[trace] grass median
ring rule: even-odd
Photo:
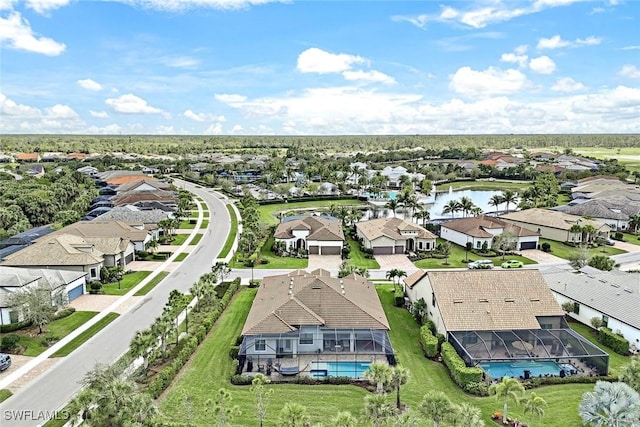
[[[226,206],[230,216],[231,222],[231,228],[224,245],[222,249],[218,255],[218,258],[223,258],[227,257],[237,236],[238,224],[238,219],[236,215],[235,211],[231,205],[227,204]]]
[[[150,281],[134,294],[134,296],[143,296],[147,294],[149,292],[166,277],[169,273],[170,272],[165,272],[163,271],[150,280]]]
[[[51,358],[62,357],[66,356],[83,344],[105,327],[119,316],[117,313],[108,313],[108,314],[68,343],[59,350],[49,357]]]

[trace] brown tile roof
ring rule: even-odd
[[[242,335],[249,335],[290,332],[302,325],[319,325],[329,328],[389,329],[389,325],[373,284],[357,275],[340,279],[324,275],[324,270],[318,271],[323,275],[314,275],[302,270],[298,270],[285,275],[265,277],[257,293],[243,329]]]
[[[118,186],[117,191],[121,193],[132,191],[141,186],[146,184],[153,187],[158,190],[170,190],[172,186],[155,178],[151,177],[146,177],[145,179],[141,179],[125,183]]]
[[[501,220],[497,218],[484,215],[476,217],[464,218],[446,222],[441,225],[450,229],[475,237],[492,237],[495,233],[488,232],[487,229],[501,229],[505,232],[509,232],[519,237],[528,236],[537,236],[540,234],[538,233]]]
[[[34,161],[38,161],[38,159],[40,159],[39,153],[35,152],[33,153],[21,153],[17,155],[16,159],[19,161],[29,161],[33,160]]]
[[[589,224],[595,227],[596,230],[603,231],[611,230],[609,226],[602,222],[593,220],[589,220],[575,215],[566,214],[562,212],[538,208],[533,208],[505,214],[498,217],[507,220],[511,220],[538,226],[543,226],[565,230],[569,230],[573,225],[577,224],[583,226]]]
[[[114,238],[137,242],[138,241],[144,241],[149,231],[144,229],[141,230],[120,221],[95,221],[81,221],[67,226],[53,233],[53,235],[62,234],[71,234],[81,236],[87,238],[98,238],[109,239]]]
[[[498,330],[523,329],[541,329],[536,316],[563,316],[563,311],[554,298],[541,273],[534,269],[516,270],[431,271],[427,272],[446,331]]]
[[[277,225],[274,237],[282,239],[288,239],[293,237],[293,230],[309,230],[310,233],[306,240],[333,241],[344,241],[345,239],[341,224],[339,220],[330,220],[325,218],[308,216],[283,222]]]
[[[156,201],[173,204],[177,204],[178,198],[173,191],[153,190],[145,190],[143,191],[131,191],[117,195],[113,200],[114,206],[120,206],[130,204],[134,204],[143,201]]]
[[[407,277],[404,278],[404,282],[406,286],[410,289],[412,289],[415,284],[426,275],[426,271],[419,269]]]
[[[148,175],[140,173],[139,175],[121,176],[107,179],[106,182],[110,185],[120,185],[141,180],[148,179],[149,177]]]
[[[435,235],[422,227],[397,218],[380,218],[356,223],[356,228],[360,230],[363,235],[369,240],[374,240],[382,236],[388,237],[394,240],[405,240],[406,236],[401,236],[400,231],[405,230],[417,230],[419,233],[418,237],[426,239],[436,239]]]
[[[68,234],[58,234],[54,235],[49,235],[33,244],[7,257],[1,265],[14,266],[74,266],[100,264],[103,260],[103,253],[96,248],[92,243],[80,236]]]

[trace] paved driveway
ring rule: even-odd
[[[316,269],[324,269],[330,271],[338,271],[342,262],[341,255],[309,255],[307,271],[312,271]]]
[[[627,242],[615,241],[614,247],[629,252],[640,252],[640,245],[638,245],[631,243]]]
[[[410,261],[406,255],[375,255],[375,259],[379,264],[381,270],[387,270],[397,269],[402,270],[409,274],[417,270],[417,267]]]
[[[528,250],[523,250],[519,251],[521,255],[534,261],[540,264],[545,264],[566,263],[567,260],[542,251],[537,249],[530,249]]]

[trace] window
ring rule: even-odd
[[[430,242],[425,242],[425,248],[426,250],[430,250],[431,248]]]
[[[257,339],[254,341],[254,345],[255,351],[265,351],[266,349],[266,343],[264,339]]]
[[[423,249],[423,242],[419,242],[418,244],[418,248],[421,249]]]
[[[553,329],[553,325],[549,323],[542,323],[540,324],[541,328],[542,329]]]
[[[579,314],[580,308],[580,304],[576,302],[574,302],[573,312],[576,314]]]
[[[435,293],[432,293],[432,305],[434,308],[436,304],[436,300]]]
[[[472,344],[477,344],[478,340],[478,338],[476,334],[470,335],[472,334],[467,334],[463,336],[462,343],[463,345]]]
[[[97,269],[95,268],[91,268],[90,271],[90,277],[93,278],[97,278]]]
[[[479,241],[476,242],[476,247],[477,249],[481,249],[481,242]]]
[[[608,327],[608,323],[609,317],[605,315],[603,315],[602,318],[602,326],[604,327]]]
[[[299,344],[313,344],[314,340],[314,338],[313,333],[301,333],[299,337]]]

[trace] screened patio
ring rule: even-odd
[[[608,363],[609,355],[574,331],[568,328],[558,329],[495,330],[483,331],[461,331],[449,332],[449,341],[468,366],[475,366],[482,362],[508,362],[529,360],[534,361],[552,361],[560,363],[566,363],[583,366],[601,375],[606,375],[608,371]]]

